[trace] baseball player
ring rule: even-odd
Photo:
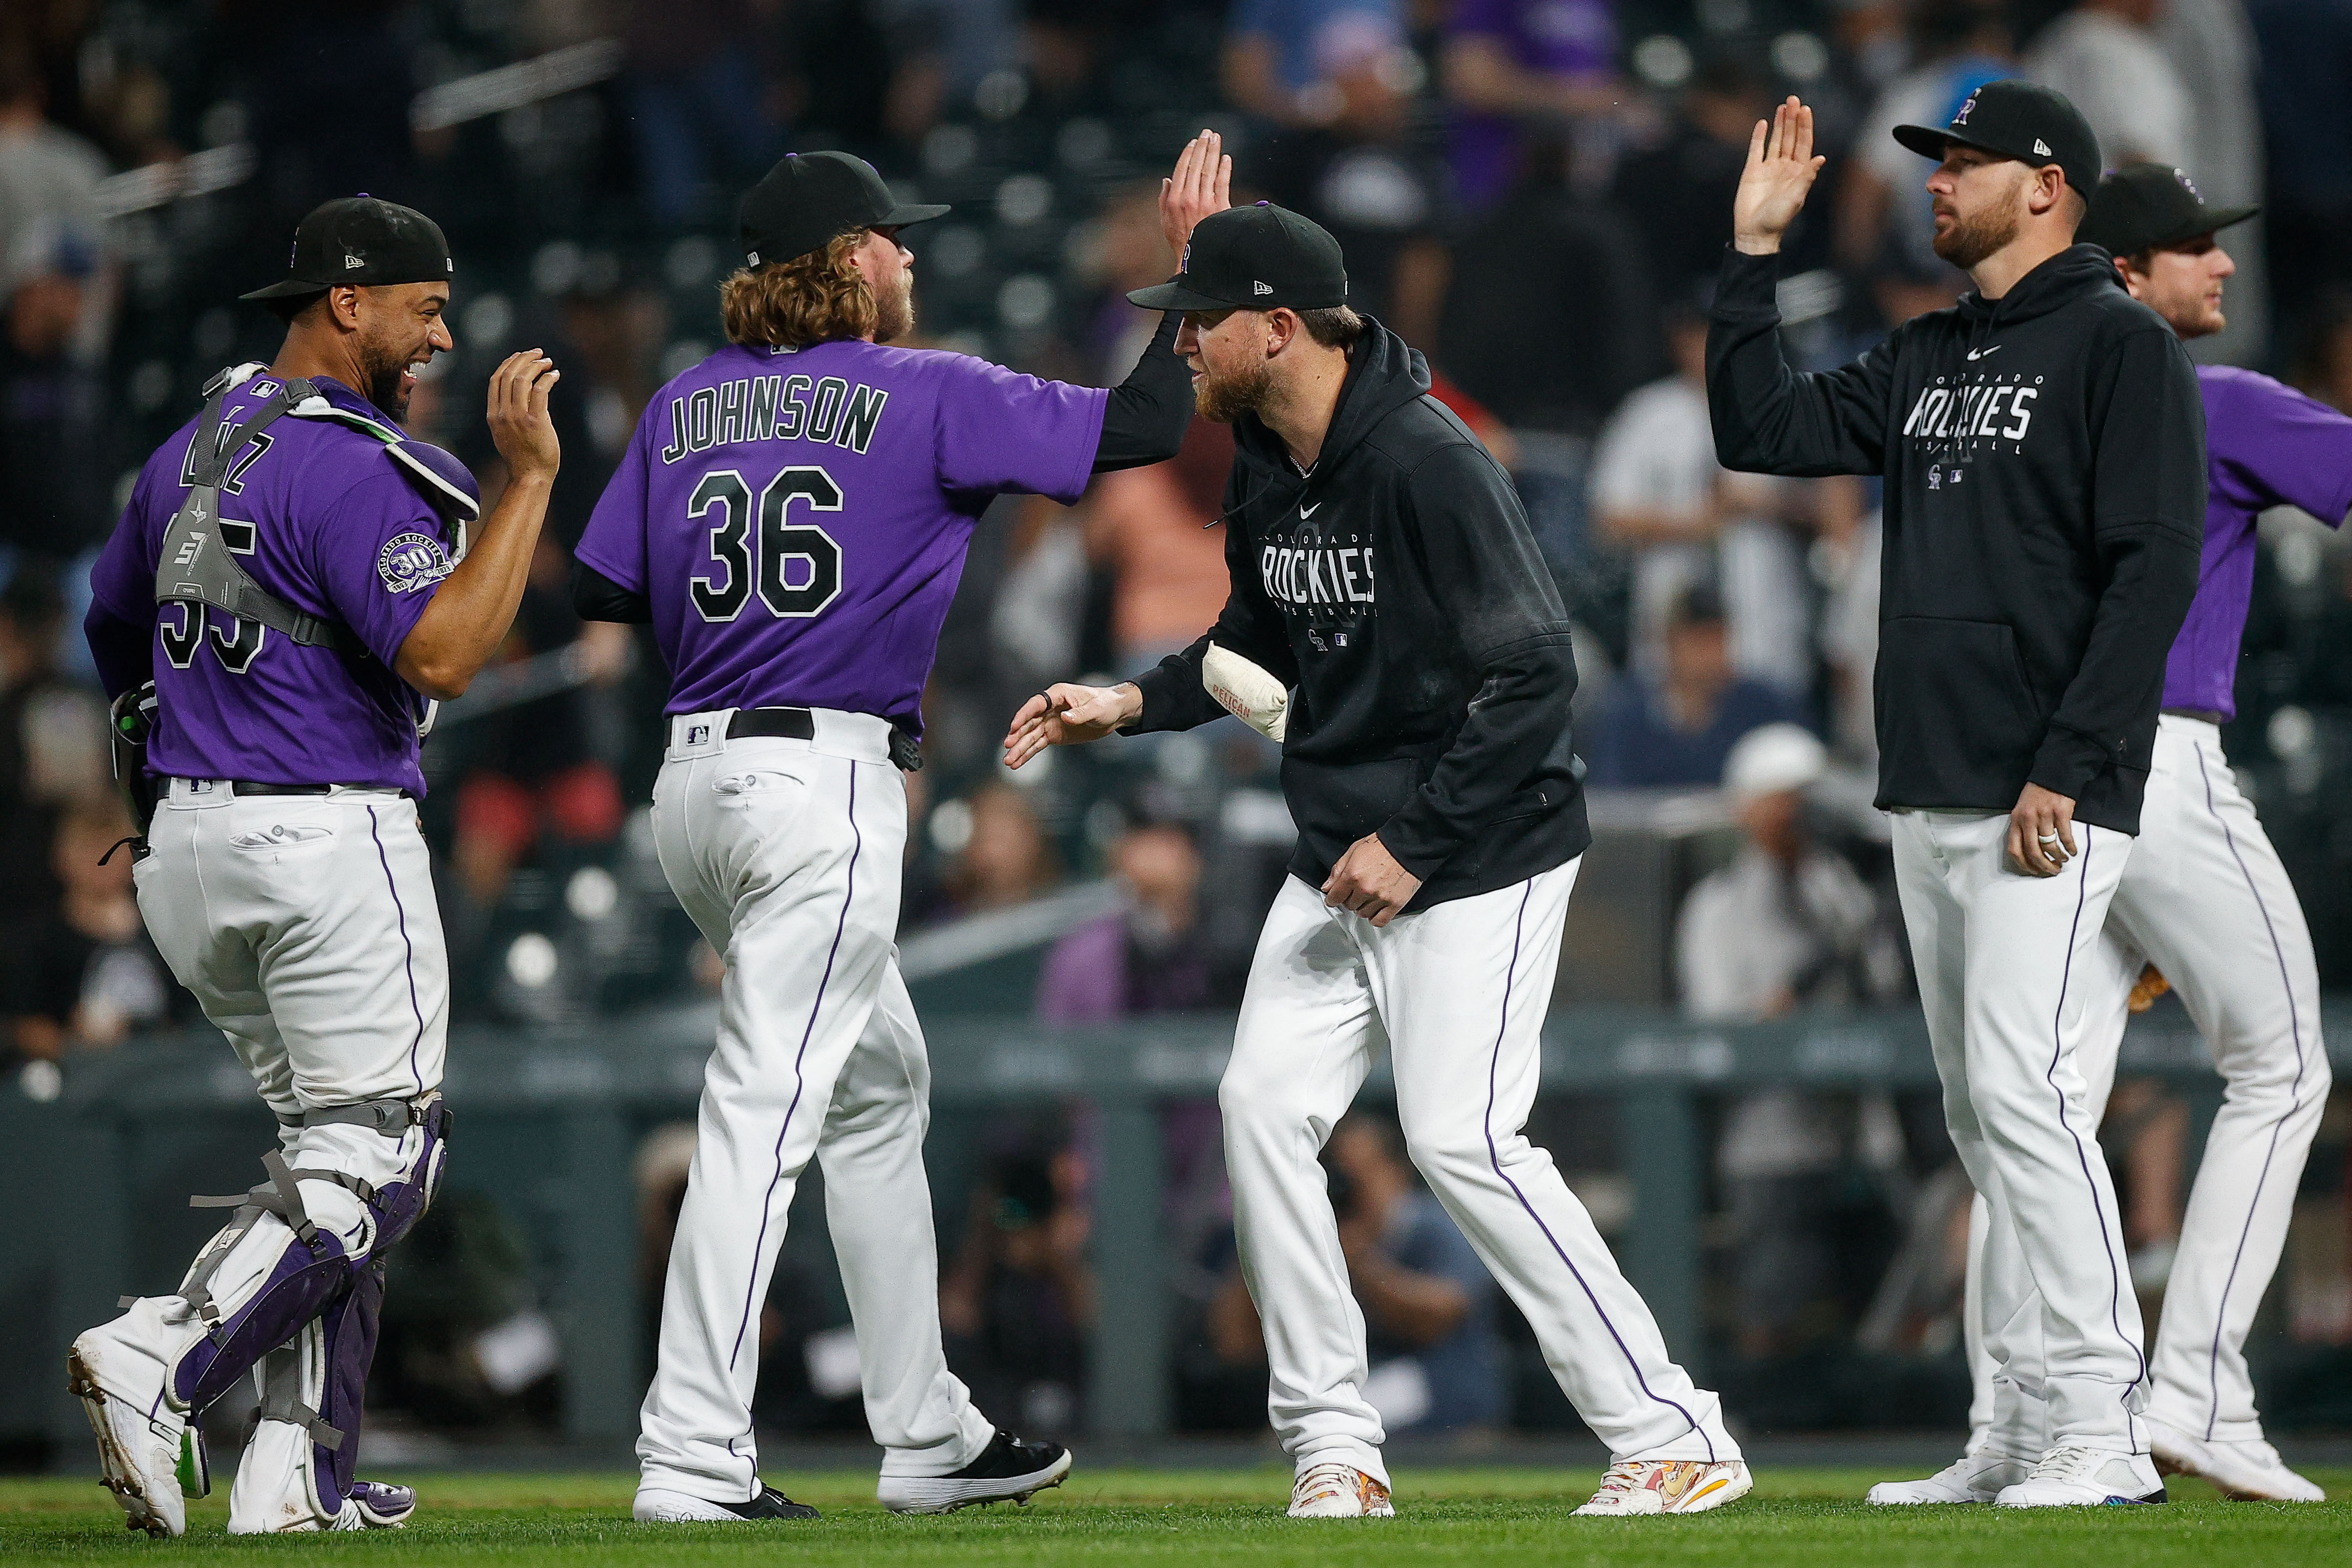
[[[1939,162],[1930,178],[1937,254],[1969,273],[1977,287],[1956,307],[1914,319],[1856,362],[1819,375],[1791,372],[1778,345],[1774,256],[1823,161],[1811,153],[1811,112],[1791,99],[1755,129],[1716,299],[1709,347],[1709,403],[1720,460],[1732,469],[1808,475],[1881,472],[1886,484],[1877,704],[1881,807],[1893,811],[1897,882],[1953,1140],[2015,1268],[1986,1270],[1987,1348],[1997,1363],[1995,1429],[2023,1427],[2022,1339],[2039,1334],[2046,1437],[1944,1493],[2018,1507],[2163,1500],[2143,1421],[2147,1376],[2112,1185],[2084,1105],[2081,1050],[2106,1019],[2090,983],[2102,923],[2134,850],[2168,649],[2194,592],[2203,498],[2203,419],[2190,362],[2163,319],[2118,287],[2107,253],[2073,240],[2101,163],[2082,114],[2051,89],[2004,79],[1973,91],[1944,127],[1899,126],[1896,140]],[[1872,1501],[1924,1500],[1910,1485],[1873,1489]]]
[[[450,1119],[440,1099],[447,1003],[446,956],[417,813],[419,739],[433,699],[457,696],[504,639],[520,599],[560,457],[546,403],[559,374],[536,349],[510,356],[490,378],[488,423],[511,477],[467,552],[478,492],[460,464],[400,432],[417,369],[454,345],[445,320],[452,264],[439,227],[413,209],[364,196],[325,203],[299,225],[288,278],[254,293],[289,324],[278,359],[226,371],[208,387],[203,412],[152,455],[91,576],[90,647],[130,740],[152,718],[142,761],[126,746],[127,782],[146,788],[134,878],[142,917],[163,956],[240,1055],[282,1128],[260,1184],[240,1197],[194,1202],[236,1210],[173,1294],[127,1301],[125,1313],[74,1341],[68,1373],[96,1433],[104,1475],[136,1530],[182,1534],[185,1497],[210,1490],[199,1414],[256,1368],[262,1418],[234,1479],[228,1529],[243,1534],[399,1525],[415,1507],[413,1491],[354,1479],[362,1401],[383,1299],[385,1253],[424,1210],[441,1175]]]
[[[2221,750],[2219,727],[2235,715],[2233,683],[2251,591],[2258,512],[2288,504],[2337,525],[2352,507],[2352,420],[2252,371],[2198,367],[2208,429],[2208,497],[2199,590],[2169,656],[2137,844],[2117,887],[2088,979],[2094,1025],[2081,1048],[2086,1104],[2095,1121],[2111,1086],[2133,987],[2151,961],[2183,999],[2229,1085],[2188,1203],[2151,1361],[2147,1425],[2158,1469],[2204,1476],[2233,1498],[2317,1502],[2323,1490],[2286,1467],[2263,1437],[2242,1349],[2251,1322],[2280,1258],[2301,1173],[2332,1083],[2319,1025],[2318,984],[2310,938],[2292,884]],[[2221,292],[2235,266],[2214,235],[2259,209],[2208,207],[2184,173],[2168,165],[2140,162],[2104,176],[2080,235],[2111,253],[2125,287],[2160,314],[2184,341],[2222,329]],[[1977,1385],[1967,1471],[1979,1474],[2030,1449],[2043,1420],[2034,1341],[2015,1347],[2028,1366],[2017,1378],[2024,1433],[1992,1430],[1994,1380],[1971,1322],[1971,1364]],[[2006,1268],[1979,1255],[1990,1239],[1981,1218],[1972,1228],[1971,1270]]]
[[[912,329],[911,260],[899,232],[949,208],[898,204],[869,164],[843,153],[787,156],[742,199],[743,267],[723,285],[722,308],[730,344],[658,392],[583,536],[574,601],[591,618],[650,621],[671,673],[669,742],[652,805],[657,851],[672,888],[727,965],[689,1180],[669,1260],[656,1375],[642,1409],[640,1521],[814,1518],[758,1478],[751,1415],[761,1310],[800,1173],[813,1155],[823,1158],[830,1232],[855,1322],[867,1416],[885,1454],[877,1494],[893,1511],[931,1512],[1028,1495],[1067,1474],[1069,1453],[993,1428],[943,1360],[931,1204],[920,1153],[928,1122],[928,1062],[894,948],[907,806],[898,769],[919,766],[919,701],[975,520],[995,495],[1032,491],[1075,502],[1093,473],[1162,460],[1177,452],[1191,413],[1170,317],[1124,386],[1108,392],[1040,381],[961,354],[888,346]],[[1207,133],[1188,144],[1161,195],[1162,232],[1180,250],[1195,219],[1224,203],[1231,164]]]
[[[1367,1344],[1317,1154],[1386,1045],[1408,1152],[1449,1214],[1529,1321],[1563,1389],[1613,1456],[1604,1484],[1580,1513],[1703,1512],[1745,1495],[1752,1481],[1713,1395],[1694,1386],[1547,1153],[1525,1138],[1567,901],[1590,837],[1569,725],[1575,671],[1567,619],[1507,475],[1456,417],[1431,396],[1427,363],[1391,331],[1349,309],[1340,247],[1310,220],[1264,203],[1204,219],[1177,279],[1129,295],[1138,305],[1187,312],[1180,337],[1202,415],[1234,424],[1237,453],[1224,501],[1230,597],[1213,629],[1182,653],[1116,688],[1057,684],[1023,706],[1007,734],[1005,761],[1017,768],[1047,746],[1202,726],[1231,707],[1283,744],[1283,789],[1301,835],[1259,941],[1220,1099],[1242,1268],[1265,1331],[1272,1421],[1294,1463],[1293,1517],[1391,1516],[1381,1417],[1366,1399]]]

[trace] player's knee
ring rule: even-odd
[[[1406,1156],[1433,1188],[1492,1175],[1491,1152],[1480,1128],[1465,1119],[1407,1115],[1400,1120]]]
[[[1219,1083],[1219,1106],[1228,1141],[1292,1136],[1314,1121],[1314,1113],[1292,1075],[1231,1065]]]

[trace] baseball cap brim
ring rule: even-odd
[[[2192,225],[2152,242],[2157,246],[2176,245],[2201,235],[2210,234],[2253,217],[2263,210],[2257,204],[2238,206],[2205,209]]]
[[[1240,302],[1214,298],[1202,292],[1180,276],[1166,283],[1128,292],[1127,298],[1134,305],[1149,309],[1188,311],[1240,308]]]
[[[1954,143],[2006,159],[2015,158],[2013,153],[1953,134],[1947,129],[1902,124],[1893,129],[1893,136],[1904,148],[1939,162],[1945,157],[1948,146]]]
[[[242,294],[237,298],[242,301],[256,301],[275,298],[322,294],[328,291],[329,286],[289,278],[262,288]]]
[[[900,228],[933,220],[947,215],[951,210],[950,204],[898,204],[870,226]]]

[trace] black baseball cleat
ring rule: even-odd
[[[940,1477],[882,1477],[877,1489],[878,1500],[892,1511],[905,1513],[947,1513],[966,1507],[1008,1500],[1024,1505],[1037,1491],[1060,1485],[1071,1469],[1072,1457],[1066,1448],[1057,1444],[1024,1441],[1013,1433],[1000,1428],[982,1456],[958,1471]]]
[[[822,1517],[816,1508],[792,1500],[775,1488],[763,1485],[758,1497],[742,1503],[718,1502],[663,1489],[641,1489],[636,1495],[633,1513],[635,1520],[646,1522],[717,1522],[815,1520]]]

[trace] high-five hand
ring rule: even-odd
[[[1206,129],[1185,145],[1179,156],[1172,176],[1163,180],[1160,198],[1160,215],[1163,235],[1180,263],[1192,229],[1202,218],[1229,207],[1234,159],[1222,153],[1221,136]]]
[[[1003,743],[1003,762],[1015,770],[1049,746],[1081,744],[1103,737],[1141,713],[1141,692],[1130,682],[1113,687],[1097,687],[1071,683],[1057,683],[1028,699],[1013,717]]]
[[[1776,108],[1771,122],[1758,121],[1735,199],[1734,246],[1744,254],[1767,255],[1778,252],[1783,234],[1796,217],[1826,158],[1813,153],[1813,111],[1793,96]]]

